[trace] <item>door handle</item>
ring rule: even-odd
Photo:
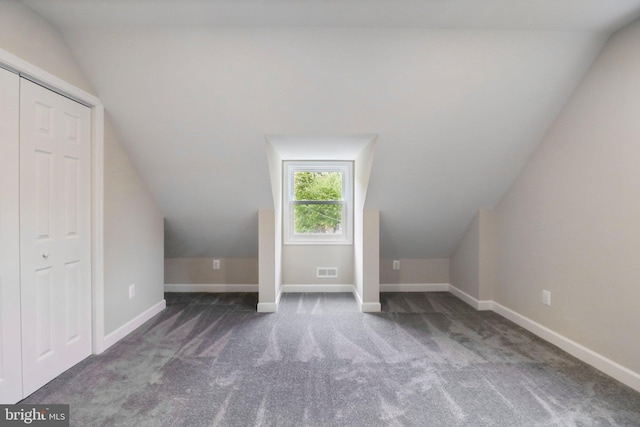
[[[49,257],[49,253],[48,251],[44,251],[42,254],[42,256],[45,260],[46,259]]]

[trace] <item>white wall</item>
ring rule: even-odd
[[[377,142],[377,136],[371,138],[371,140],[357,155],[354,162],[354,214],[353,225],[354,229],[353,236],[353,281],[357,294],[360,299],[364,301],[365,287],[365,279],[374,272],[378,277],[373,285],[378,293],[379,289],[379,244],[379,224],[377,229],[372,230],[374,235],[364,233],[370,233],[369,229],[365,229],[364,216],[364,211],[368,190]],[[365,258],[366,249],[365,246],[365,241],[375,241],[376,248],[378,254],[375,258],[371,257]],[[379,302],[379,294],[377,294],[374,302]]]
[[[480,229],[479,234],[479,292],[477,299],[482,300],[492,300],[494,295],[494,290],[496,279],[496,226],[495,211],[488,209],[480,209],[478,213]]]
[[[108,334],[164,299],[164,229],[163,218],[158,209],[146,186],[140,179],[136,171],[108,119],[105,122],[105,212],[104,216],[105,236],[104,292],[105,302],[105,333]],[[132,299],[128,299],[128,286],[135,283],[136,287],[136,296]]]
[[[342,284],[353,284],[354,271],[353,252],[353,245],[282,245],[282,276],[283,284],[297,284],[304,285],[308,284],[319,285]],[[334,279],[330,278],[324,278],[320,279],[316,277],[317,267],[338,267],[338,277]]]
[[[375,147],[376,134],[355,134],[353,135],[314,136],[302,135],[267,135],[266,148],[277,228],[276,235],[279,239],[279,257],[276,255],[276,264],[282,268],[280,278],[282,284],[293,285],[348,285],[355,284],[360,298],[363,294],[363,283],[365,270],[373,269],[378,277],[378,258],[368,258],[368,264],[364,266],[363,229],[363,213]],[[354,160],[353,207],[354,244],[349,245],[308,245],[282,244],[283,178],[282,161],[293,160]],[[338,277],[330,279],[317,277],[317,267],[338,267]],[[378,229],[374,232],[377,246]]]
[[[495,280],[495,239],[494,214],[492,210],[480,209],[473,219],[451,257],[450,268],[450,284],[478,300],[487,300],[492,298],[492,292]]]
[[[105,334],[111,332],[162,300],[163,278],[162,256],[163,246],[163,233],[161,216],[146,187],[139,179],[111,126],[107,115],[105,130],[105,231],[104,264],[105,273],[104,290]],[[60,78],[90,93],[96,94],[80,69],[62,37],[56,29],[20,2],[11,0],[0,0],[0,47]],[[129,301],[127,289],[130,283],[137,283],[137,297]]]
[[[393,270],[393,259],[387,258],[380,259],[380,284],[445,284],[449,283],[450,279],[449,271],[450,267],[450,262],[449,258],[422,259],[400,258],[400,270]]]
[[[251,284],[258,285],[258,258],[217,258],[220,262],[220,268],[216,270],[213,269],[213,262],[214,258],[168,258],[164,260],[164,284],[215,284],[236,285],[238,284],[247,285]]]
[[[480,276],[480,259],[479,255],[480,237],[480,232],[479,215],[476,214],[458,245],[451,258],[451,269],[450,276],[451,284],[462,291],[477,299],[479,298]]]
[[[612,36],[526,166],[496,207],[496,232],[497,264],[494,297],[495,301],[640,374],[640,342],[638,338],[640,287],[640,21]],[[543,288],[552,292],[552,304],[549,308],[540,302]]]
[[[56,76],[94,95],[96,94],[78,66],[68,47],[59,32],[50,24],[30,9],[17,0],[0,0],[0,48],[8,51],[28,62],[39,67]]]
[[[363,235],[362,244],[363,248],[362,255],[362,305],[361,310],[364,312],[377,312],[381,311],[380,296],[380,280],[379,271],[380,249],[380,232],[379,211],[375,210],[364,210],[362,215],[363,219]]]
[[[259,275],[259,300],[263,303],[276,303],[283,280],[282,244],[283,236],[282,220],[283,216],[282,210],[283,194],[282,183],[283,179],[282,168],[282,157],[276,148],[267,140],[265,146],[270,180],[271,184],[272,202],[268,207],[273,213],[273,217],[268,220],[273,221],[272,227],[265,225],[266,230],[262,230],[263,219],[259,219],[259,266],[260,270]],[[268,262],[272,264],[273,271],[264,264]],[[269,278],[265,278],[265,274],[273,276],[273,284]],[[265,236],[266,232],[273,233],[273,235]],[[273,242],[269,242],[272,237]],[[273,256],[269,253],[273,251]],[[268,292],[265,287],[269,287]]]
[[[278,256],[276,249],[279,245],[276,236],[276,215],[273,210],[261,209],[258,214],[259,244],[259,300],[257,308],[258,312],[275,312],[277,309],[277,298],[279,294],[280,283],[278,281],[278,264],[277,260]]]

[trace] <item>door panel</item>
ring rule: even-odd
[[[79,305],[82,293],[79,285],[81,282],[81,270],[78,262],[73,262],[65,264],[65,301],[67,309],[66,312],[66,342],[68,344],[75,340],[80,338],[80,325],[82,309]]]
[[[65,157],[65,207],[64,211],[65,215],[65,226],[64,233],[65,237],[78,237],[78,215],[80,207],[79,208],[80,176],[79,178],[80,170],[79,159],[70,157]]]
[[[51,239],[51,230],[53,209],[52,208],[53,196],[52,185],[53,181],[52,177],[53,167],[52,163],[53,157],[51,152],[36,151],[34,154],[35,160],[34,164],[35,186],[35,215],[37,239],[42,240],[46,240]]]
[[[19,221],[19,189],[18,185],[19,171],[19,76],[0,68],[0,403],[10,404],[22,399],[20,316]]]
[[[36,327],[37,334],[36,338],[37,344],[37,359],[40,360],[52,354],[53,350],[53,315],[52,274],[53,272],[51,266],[35,272],[35,289],[36,293],[35,304],[35,310],[37,329]]]
[[[21,229],[20,244],[22,287],[23,366],[23,383],[25,396],[29,394],[86,357],[91,353],[90,188],[90,109],[21,78],[20,103],[20,201]]]

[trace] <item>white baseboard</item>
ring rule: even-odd
[[[449,291],[449,283],[425,283],[423,284],[380,284],[380,292],[445,292]]]
[[[368,303],[364,303],[360,295],[359,295],[355,286],[353,286],[352,289],[353,294],[357,301],[358,305],[362,313],[368,313],[381,312],[381,302],[374,303],[370,302]]]
[[[478,300],[470,295],[452,285],[449,285],[449,292],[471,306],[481,311],[486,310],[490,310],[515,323],[546,341],[555,345],[573,356],[612,377],[637,391],[640,391],[640,374],[633,371],[623,366],[544,326],[492,300]]]
[[[268,303],[262,302],[257,304],[257,312],[262,313],[273,313],[277,312],[277,310],[278,304],[274,302],[275,303]]]
[[[119,328],[104,337],[101,351],[104,351],[141,326],[147,321],[166,308],[166,302],[164,299],[159,302],[134,318]]]
[[[633,371],[593,351],[570,339],[561,335],[546,327],[498,303],[492,301],[493,311],[502,316],[510,320],[545,340],[555,345],[575,357],[614,378],[632,388],[640,392],[640,374]]]
[[[345,293],[353,293],[362,312],[381,312],[381,305],[379,302],[375,303],[363,303],[354,285],[326,285],[310,284],[308,285],[281,285],[281,293],[294,293],[313,292],[330,293],[334,292]]]
[[[278,292],[275,302],[259,302],[257,305],[257,312],[262,313],[276,313],[283,293],[282,286],[281,286]]]
[[[335,285],[315,284],[289,284],[285,285],[281,285],[281,293],[294,293],[315,292],[326,293],[339,292],[343,292],[352,293],[354,289],[354,286],[349,284],[348,285],[340,284]]]
[[[215,293],[238,292],[258,292],[258,284],[164,284],[164,292],[204,292]]]
[[[358,294],[357,289],[354,285],[352,292],[360,308],[361,307],[363,302],[361,296]]]
[[[489,300],[479,300],[452,285],[448,285],[449,289],[448,288],[449,292],[471,306],[477,310],[481,311],[485,311],[492,310],[493,306],[493,301]]]
[[[362,312],[364,313],[368,313],[381,312],[381,304],[382,303],[379,302],[375,303],[362,303],[360,306]]]

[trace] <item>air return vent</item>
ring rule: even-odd
[[[337,278],[338,276],[338,268],[336,267],[318,267],[317,270],[317,278]]]

